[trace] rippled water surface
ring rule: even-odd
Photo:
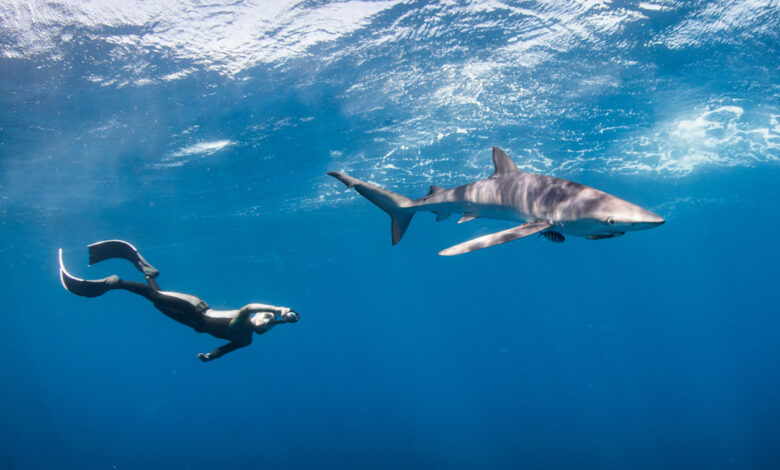
[[[0,275],[6,304],[0,358],[0,469],[259,468],[640,468],[779,468],[780,310],[777,237],[780,212],[780,10],[778,1],[395,1],[213,1],[6,0],[0,3]],[[388,216],[324,173],[338,170],[413,198],[425,195],[430,184],[452,187],[491,175],[491,146],[501,146],[524,170],[578,181],[644,206],[667,219],[663,227],[610,240],[589,241],[570,237],[561,245],[535,237],[449,259],[435,253],[466,239],[511,227],[511,223],[479,220],[461,225],[419,213],[400,244],[391,247]],[[217,308],[236,308],[252,301],[291,306],[302,313],[299,324],[278,326],[245,349],[205,365],[195,357],[221,343],[165,318],[143,299],[120,291],[92,300],[69,295],[58,283],[57,249],[62,247],[69,270],[79,277],[142,279],[126,262],[111,261],[88,267],[86,244],[111,238],[130,240],[159,271],[162,288],[198,295]]]

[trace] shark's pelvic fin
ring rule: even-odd
[[[445,220],[450,217],[451,213],[452,212],[437,212],[436,215],[437,213],[436,221],[439,222]]]
[[[506,230],[487,235],[470,240],[451,247],[438,253],[443,256],[450,256],[457,255],[501,244],[528,236],[547,229],[551,227],[551,224],[544,222],[528,223]]]
[[[392,245],[397,244],[403,236],[414,214],[414,203],[411,199],[396,193],[378,187],[341,173],[335,172],[328,172],[328,175],[332,176],[342,182],[349,188],[353,188],[359,193],[390,215],[391,221]]]
[[[503,174],[520,172],[520,171],[512,160],[503,150],[498,147],[493,147],[493,158],[495,167],[495,171],[491,177],[491,179]]]
[[[462,223],[477,219],[480,217],[476,214],[468,213],[466,213],[459,219],[458,224]]]

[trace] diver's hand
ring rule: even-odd
[[[207,362],[213,359],[209,353],[203,354],[205,353],[199,353],[197,357],[202,361],[205,362]]]
[[[287,307],[277,307],[275,314],[280,316],[283,317],[289,312],[290,312],[291,309]]]
[[[287,313],[286,311],[282,316],[283,320],[286,322],[293,323],[297,322],[299,318],[299,314],[297,312],[290,309],[287,309]]]

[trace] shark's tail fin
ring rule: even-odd
[[[414,214],[414,202],[410,199],[401,195],[364,182],[344,174],[336,172],[328,172],[329,175],[334,177],[343,183],[349,188],[353,188],[359,193],[390,215],[392,222],[391,228],[392,234],[392,244],[394,245],[398,243],[404,234]]]

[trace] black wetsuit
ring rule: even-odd
[[[162,291],[155,280],[159,272],[144,259],[133,245],[121,240],[108,240],[89,245],[90,264],[113,258],[122,258],[132,262],[138,270],[144,273],[148,284],[123,280],[114,275],[104,279],[94,280],[84,280],[71,275],[66,271],[62,259],[62,250],[60,250],[60,276],[63,286],[74,294],[86,297],[96,297],[102,295],[109,290],[126,290],[142,296],[150,300],[158,310],[173,320],[188,326],[199,332],[204,332],[216,337],[229,340],[229,343],[218,348],[207,355],[198,355],[203,360],[211,360],[236,349],[249,345],[252,341],[253,327],[234,328],[229,327],[239,311],[219,312],[211,310],[206,302],[194,296],[175,292]]]
[[[186,325],[198,332],[204,332],[219,338],[231,340],[236,340],[235,335],[228,337],[228,327],[233,319],[229,317],[217,317],[206,315],[209,307],[206,302],[192,295],[160,290],[155,281],[149,278],[149,285],[131,281],[126,281],[119,279],[112,287],[112,289],[120,289],[129,291],[143,296],[151,301],[157,309],[170,318],[178,322]],[[240,336],[246,336],[240,343],[250,344],[252,337],[252,329],[247,329],[245,334]]]

